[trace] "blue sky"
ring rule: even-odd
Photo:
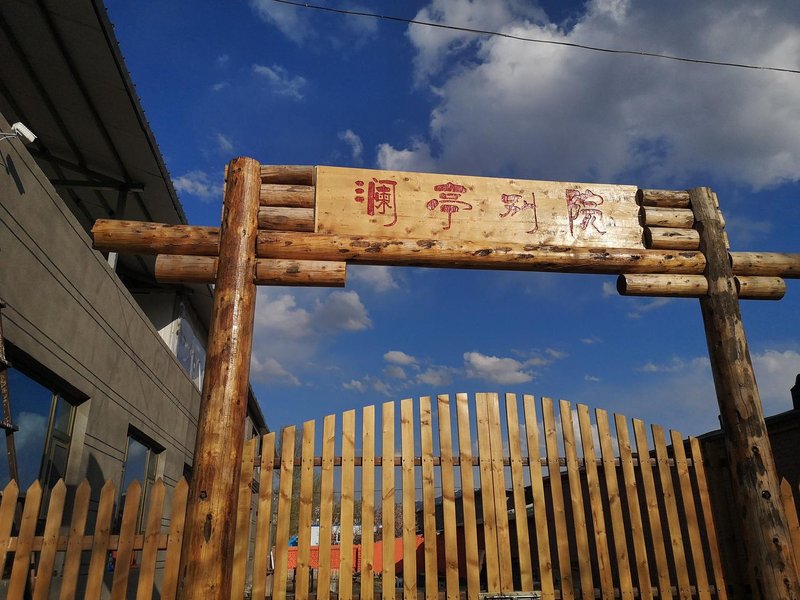
[[[218,225],[223,167],[233,156],[248,155],[268,164],[320,164],[533,179],[635,184],[643,188],[713,187],[720,197],[733,250],[800,252],[800,76],[605,54],[287,7],[269,0],[229,3],[125,2],[110,0],[107,4],[126,62],[191,224]],[[616,295],[613,277],[350,266],[346,290],[260,288],[251,379],[271,428],[390,399],[459,392],[506,391],[569,399],[695,434],[715,428],[718,413],[697,300],[625,299]],[[398,2],[361,0],[328,5],[568,42],[800,69],[800,15],[789,2],[596,0],[585,3],[445,0]],[[789,391],[800,368],[800,284],[791,280],[782,302],[743,302],[743,316],[767,415],[791,408]]]

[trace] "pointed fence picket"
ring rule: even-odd
[[[232,598],[418,598],[477,599],[481,592],[535,591],[548,600],[559,598],[728,598],[699,441],[653,425],[649,434],[643,422],[614,414],[614,433],[607,414],[561,400],[557,420],[552,399],[542,398],[539,415],[534,397],[525,395],[520,406],[515,395],[478,394],[472,399],[460,393],[453,404],[447,395],[402,401],[397,412],[393,402],[359,411],[344,412],[337,431],[336,416],[325,417],[319,440],[314,420],[304,424],[300,438],[291,426],[282,431],[279,449],[275,432],[246,444],[239,482],[239,508],[234,530]],[[188,486],[183,479],[170,491],[160,479],[149,491],[147,509],[140,513],[141,484],[134,482],[126,489],[123,515],[115,520],[116,487],[109,481],[98,492],[93,530],[87,531],[91,491],[87,481],[69,491],[62,481],[49,490],[47,507],[40,507],[44,491],[37,481],[26,491],[20,513],[21,494],[14,481],[5,486],[0,504],[0,565],[9,600],[57,597],[64,600],[101,597],[104,588],[111,598],[176,598]],[[800,533],[791,486],[783,482],[781,498],[790,520],[791,542],[800,556]],[[312,528],[318,526],[319,542],[312,542]],[[296,534],[297,549],[288,545]]]

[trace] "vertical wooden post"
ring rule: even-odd
[[[713,376],[719,405],[729,466],[738,512],[742,525],[742,539],[748,559],[750,574],[757,597],[775,599],[800,598],[797,567],[792,552],[785,515],[780,501],[780,490],[742,320],[730,262],[714,194],[709,188],[690,189],[690,199],[701,241],[701,249],[706,259],[705,275],[708,281],[708,295],[700,300]]]
[[[187,508],[185,537],[182,549],[180,598],[193,600],[230,598],[239,476],[243,445],[256,293],[254,270],[260,183],[260,165],[251,158],[237,158],[229,163],[220,237],[219,261],[194,457],[192,479]]]

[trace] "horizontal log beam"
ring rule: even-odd
[[[708,295],[708,282],[704,275],[631,274],[623,274],[617,278],[617,291],[624,296],[667,297],[698,298]],[[778,300],[784,297],[786,290],[786,285],[783,279],[776,277],[757,277],[739,276],[734,278],[739,299]]]
[[[646,247],[652,249],[693,250],[699,250],[700,238],[699,234],[695,229],[690,229],[666,227],[644,227],[644,239]]]
[[[315,187],[307,185],[265,184],[262,184],[260,188],[260,206],[270,206],[300,208],[309,208],[313,209],[315,204]]]
[[[637,194],[637,199],[642,206],[651,207],[674,208],[690,208],[689,192],[685,190],[672,191],[670,190],[639,190]]]
[[[693,227],[694,221],[694,215],[690,209],[648,207],[642,207],[644,226],[655,227],[653,226],[688,229]]]
[[[257,256],[261,258],[278,258],[300,260],[345,261],[366,264],[568,272],[579,272],[609,274],[642,273],[702,274],[706,261],[700,252],[659,250],[543,248],[522,244],[492,245],[431,239],[423,240],[397,240],[357,236],[259,231],[257,243]],[[93,228],[94,246],[97,250],[147,254],[217,255],[219,229],[214,227],[181,226],[135,221],[98,220]],[[752,252],[734,252],[730,254],[735,275],[800,278],[800,254]]]
[[[314,185],[314,166],[280,165],[261,165],[261,184],[268,184],[305,185],[309,186]]]
[[[265,230],[289,231],[298,232],[313,232],[315,228],[315,220],[314,209],[304,208],[294,208],[265,206],[258,209],[258,228]]]
[[[254,282],[259,285],[305,286],[324,287],[344,287],[346,282],[346,263],[342,262],[289,260],[275,259],[256,259]],[[194,256],[158,255],[155,265],[155,275],[157,280],[164,283],[214,283],[216,279],[217,257]]]

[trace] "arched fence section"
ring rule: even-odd
[[[527,592],[542,598],[727,598],[727,593],[699,440],[604,411],[527,395],[459,394],[367,406],[249,440],[245,445],[239,488],[231,598],[478,598],[480,594]],[[135,481],[127,490],[123,515],[115,515],[116,488],[108,481],[99,493],[95,509],[87,481],[69,492],[62,481],[50,491],[48,508],[41,507],[42,489],[37,482],[26,491],[23,505],[14,481],[5,488],[0,506],[0,560],[8,599],[57,597],[99,598],[104,586],[113,598],[176,598],[188,484],[182,479],[169,495],[161,480],[150,490],[148,510],[139,518],[140,485]],[[795,517],[791,488],[782,488],[787,513]]]

